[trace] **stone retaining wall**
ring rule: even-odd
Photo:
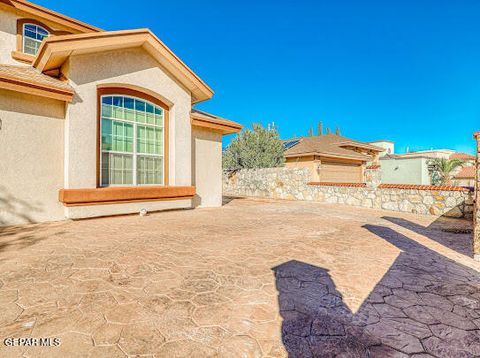
[[[308,169],[296,168],[270,168],[268,169],[242,170],[234,173],[224,173],[223,184],[224,195],[255,197],[278,199],[315,201],[350,205],[430,215],[471,218],[473,210],[473,193],[467,189],[459,188],[441,188],[444,190],[418,189],[416,185],[406,188],[388,187],[384,188],[380,187],[374,188],[358,184],[354,186],[329,184],[330,185],[310,184],[310,173]]]

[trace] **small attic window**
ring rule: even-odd
[[[41,44],[44,39],[50,35],[49,31],[41,26],[34,24],[28,23],[23,24],[23,53],[31,55],[36,55]]]

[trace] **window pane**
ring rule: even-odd
[[[47,30],[46,30],[41,27],[37,27],[37,30],[39,34],[44,36],[48,36],[48,34],[49,34]]]
[[[24,36],[28,38],[35,39],[36,39],[36,33],[33,31],[25,30]]]
[[[118,96],[114,96],[113,99],[113,105],[119,107],[123,107],[123,97]]]
[[[124,97],[124,107],[129,109],[133,109],[135,108],[134,103],[134,99],[129,97]]]
[[[110,96],[106,96],[102,97],[102,103],[105,104],[112,105],[112,100],[114,99]]]
[[[145,112],[145,102],[140,100],[135,100],[135,109],[138,111]]]
[[[127,120],[131,121],[135,121],[135,111],[130,109],[125,109],[124,112],[124,119]]]
[[[124,168],[123,175],[123,184],[133,184],[133,160],[132,156],[124,156],[124,160],[123,167]]]
[[[107,104],[102,104],[102,117],[106,117],[111,118],[113,117],[112,112],[113,114],[112,106]]]
[[[27,30],[35,32],[36,28],[36,26],[31,24],[25,24],[25,30]]]
[[[146,151],[146,128],[143,126],[138,126],[137,129],[137,152],[141,153],[145,153]]]
[[[127,152],[133,152],[133,125],[131,124],[124,124],[124,131],[125,143],[125,147],[124,151]]]
[[[102,131],[102,149],[105,150],[111,150],[112,148],[112,120],[102,119],[102,125],[101,123]]]

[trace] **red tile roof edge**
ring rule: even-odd
[[[426,185],[404,184],[380,184],[377,189],[403,189],[420,190],[443,191],[462,191],[466,192],[468,191],[472,191],[473,189],[469,187],[451,186],[440,186]],[[309,182],[308,185],[315,186],[321,186],[344,187],[366,187],[366,183],[344,183],[322,182]]]
[[[473,134],[473,138],[476,139],[480,136],[480,131],[475,132]]]
[[[317,186],[329,186],[348,187],[366,187],[366,184],[364,183],[344,183],[324,182],[309,182],[308,185]]]
[[[406,189],[421,190],[444,191],[471,191],[471,188],[467,187],[453,186],[440,186],[426,185],[404,184],[381,184],[377,187],[380,189]]]
[[[367,166],[366,169],[378,169],[382,166],[378,165],[369,165],[371,166]]]

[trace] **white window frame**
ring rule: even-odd
[[[38,53],[38,49],[37,48],[37,53],[33,54],[25,52],[25,43],[27,38],[38,43],[39,47],[43,40],[38,40],[38,39],[27,36],[26,35],[26,26],[34,26],[35,28],[35,32],[36,36],[38,34],[38,30],[39,28],[46,32],[48,37],[50,36],[50,32],[44,27],[43,26],[32,23],[24,23],[22,29],[22,52],[26,54],[34,56]]]
[[[99,166],[100,164],[99,183],[100,187],[112,187],[159,186],[165,186],[166,173],[165,172],[165,150],[167,134],[165,129],[166,109],[158,105],[140,97],[129,95],[110,93],[100,96],[100,115],[99,119],[100,123],[99,127],[100,133],[100,153]],[[155,108],[160,108],[163,112],[163,125],[140,123],[140,122],[103,116],[103,97],[122,97],[123,108],[125,109],[124,102],[124,98],[130,98],[136,100],[138,100],[151,105]],[[133,125],[133,152],[125,152],[109,150],[103,150],[102,135],[102,119],[104,118],[112,121],[116,121]],[[102,180],[103,162],[103,153],[109,153],[132,156],[132,173],[133,177],[132,184],[110,184],[104,185]],[[145,126],[163,129],[163,154],[160,155],[156,154],[138,153],[137,148],[137,126]],[[162,162],[163,166],[162,171],[162,184],[138,184],[137,162],[138,156],[146,157],[163,158]]]

